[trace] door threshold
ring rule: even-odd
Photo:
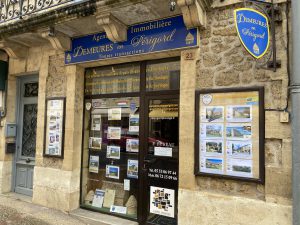
[[[32,203],[32,196],[25,195],[13,192],[10,192],[6,193],[0,194],[6,197],[13,198],[13,199],[23,201],[28,203]]]
[[[80,220],[90,225],[138,225],[138,223],[133,221],[128,220],[113,216],[105,214],[103,214],[99,212],[94,212],[87,210],[79,208],[70,212],[70,215],[75,217]]]

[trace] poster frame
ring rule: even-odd
[[[234,88],[211,89],[197,90],[195,93],[195,138],[194,171],[194,175],[197,176],[213,177],[218,178],[235,180],[240,181],[245,181],[263,184],[265,183],[265,153],[264,149],[265,135],[265,120],[264,97],[264,87],[256,86],[257,87]],[[258,112],[259,120],[259,158],[258,162],[259,166],[259,174],[258,178],[253,178],[237,176],[221,174],[208,173],[204,172],[200,172],[200,148],[199,150],[200,144],[200,133],[199,129],[200,125],[200,105],[199,103],[201,94],[229,93],[232,92],[250,92],[252,91],[258,93],[259,99],[258,105],[259,109],[259,114]]]
[[[64,159],[64,151],[65,133],[65,123],[66,105],[66,97],[48,97],[50,98],[46,98],[45,105],[45,111],[44,136],[44,144],[43,157],[48,157],[55,158]],[[53,100],[59,100],[63,102],[63,106],[62,113],[63,113],[62,120],[62,132],[61,130],[60,135],[62,138],[60,155],[53,155],[45,152],[47,147],[46,144],[46,140],[48,133],[49,135],[49,130],[47,130],[48,116],[48,102]]]

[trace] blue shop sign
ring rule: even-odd
[[[67,51],[65,54],[65,64],[71,64],[92,61],[121,57],[151,53],[197,46],[197,29],[186,29],[182,16],[178,16],[170,18],[149,22],[128,27],[127,34],[127,41],[118,43],[115,43],[109,40],[104,32],[76,38],[72,39],[72,44],[71,51]]]
[[[248,52],[254,57],[258,59],[265,55],[268,49],[270,41],[269,28],[268,18],[263,14],[253,9],[247,8],[241,8],[234,11],[234,15],[237,32],[242,43]]]

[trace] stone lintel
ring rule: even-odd
[[[103,27],[105,31],[108,38],[113,42],[122,42],[127,40],[127,26],[123,23],[120,21],[110,13],[106,13],[104,14],[100,14],[96,15],[97,23],[99,25]]]
[[[20,44],[13,41],[7,40],[3,39],[5,40],[0,40],[0,49],[4,50],[8,55],[11,58],[17,59],[24,58],[27,56],[28,52],[28,47]]]
[[[71,46],[71,42],[70,37],[63,33],[59,31],[54,30],[50,30],[52,29],[48,27],[43,29],[38,30],[38,32],[42,38],[43,38],[47,39],[55,50],[62,51],[66,51],[70,50]]]
[[[183,16],[185,25],[189,28],[193,28],[197,27],[204,28],[206,27],[206,9],[211,6],[211,1],[209,0],[177,0],[178,5],[181,9]]]

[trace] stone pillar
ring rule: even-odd
[[[80,164],[81,154],[83,109],[84,85],[84,69],[74,65],[65,67],[66,81],[66,104],[65,127],[64,158],[58,164],[53,161],[60,159],[50,159],[45,164],[45,160],[42,156],[43,146],[41,146],[42,142],[40,143],[37,162],[34,173],[33,202],[41,205],[66,211],[70,211],[79,207],[80,183]],[[38,133],[38,139],[43,140],[44,131],[45,95],[45,90],[40,90],[39,101],[43,106],[39,105],[42,109],[38,111],[39,116]],[[43,83],[39,83],[46,86],[46,80],[44,77]],[[51,166],[51,160],[52,160],[53,164]]]
[[[7,113],[6,117],[2,119],[1,123],[0,132],[0,193],[10,192],[11,190],[12,182],[13,154],[6,154],[5,151],[5,145],[6,141],[5,134],[5,124],[8,123],[15,123],[16,121],[16,116],[15,118],[16,112],[16,89],[17,91],[16,84],[16,80],[15,76],[9,75],[8,78],[8,82],[7,103]]]
[[[180,86],[180,110],[179,141],[179,182],[179,189],[193,189],[196,185],[196,180],[193,172],[194,170],[194,134],[195,112],[195,90],[196,86],[195,82],[196,76],[196,64],[199,53],[199,49],[193,49],[191,50],[183,51],[181,54],[181,63]],[[191,56],[192,53],[193,59],[186,60],[185,57],[187,55]]]

